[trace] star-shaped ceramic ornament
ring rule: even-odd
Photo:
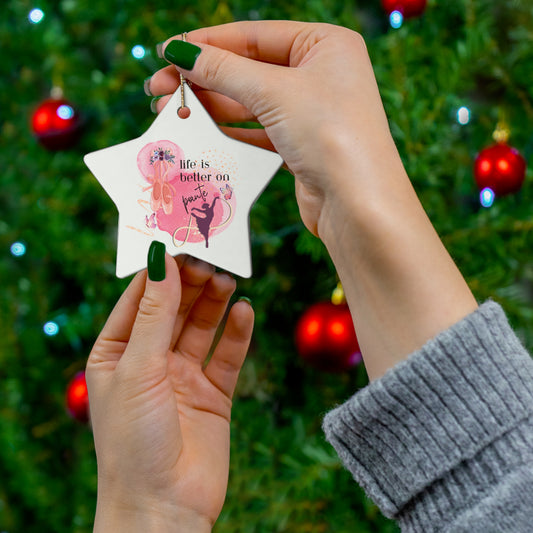
[[[282,158],[276,153],[230,138],[221,131],[201,104],[188,85],[184,84],[184,98],[191,115],[185,119],[179,117],[177,111],[181,106],[179,89],[174,94],[147,131],[138,138],[88,154],[83,158],[86,164],[116,205],[119,213],[116,273],[118,277],[125,277],[146,267],[148,249],[153,239],[163,242],[171,255],[188,254],[243,277],[250,277],[252,272],[249,230],[249,214],[251,207],[282,164]]]

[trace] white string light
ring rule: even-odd
[[[132,56],[137,59],[141,59],[145,57],[146,53],[146,52],[145,48],[141,45],[135,45],[131,50]]]
[[[456,117],[457,117],[457,122],[462,125],[467,125],[470,121],[471,116],[470,109],[465,106],[463,106],[458,109]]]
[[[40,9],[39,8],[35,8],[30,11],[30,12],[28,16],[29,21],[34,24],[38,24],[39,23],[43,20],[44,16],[44,12]]]

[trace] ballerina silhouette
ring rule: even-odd
[[[208,238],[210,226],[214,216],[214,207],[215,203],[219,198],[218,194],[214,199],[210,206],[207,202],[202,204],[202,207],[200,208],[195,207],[191,209],[191,215],[195,218],[199,231],[205,239],[206,243],[206,248],[208,248]],[[193,212],[197,210],[198,214]]]

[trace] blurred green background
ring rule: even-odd
[[[73,0],[32,2],[15,0],[3,1],[0,17],[1,73],[0,230],[0,532],[91,532],[96,492],[96,466],[90,428],[70,418],[65,411],[65,388],[76,372],[83,369],[92,344],[127,281],[115,279],[117,209],[82,162],[83,154],[139,136],[154,120],[142,88],[143,79],[165,64],[155,55],[155,44],[174,34],[203,26],[248,19],[288,19],[337,23],[361,32],[366,38],[393,133],[410,176],[431,219],[480,302],[491,297],[502,304],[527,347],[533,347],[532,185],[530,172],[520,193],[499,199],[489,209],[481,208],[471,169],[476,152],[490,144],[495,125],[504,115],[511,130],[510,142],[528,159],[533,148],[533,1],[455,0],[429,3],[424,16],[406,21],[401,28],[392,30],[378,0],[247,0],[223,1]],[[251,212],[254,277],[238,281],[237,294],[252,298],[257,318],[252,347],[236,393],[232,431],[232,462],[227,503],[214,531],[219,533],[286,532],[397,532],[352,480],[322,436],[320,425],[323,414],[368,382],[362,366],[341,374],[327,374],[310,368],[298,356],[292,339],[297,318],[313,303],[328,298],[338,279],[321,243],[306,231],[298,217],[292,176],[281,170]],[[30,125],[31,114],[57,85],[83,118],[84,130],[78,142],[69,150],[46,151],[33,136]],[[470,108],[471,122],[460,126],[455,115],[462,105]],[[46,15],[37,25],[29,22],[28,13],[38,6]],[[42,326],[50,320],[60,325],[57,335],[46,336]],[[18,257],[10,252],[12,243],[23,242],[27,253]],[[145,47],[145,57],[136,60],[131,51],[136,44]]]

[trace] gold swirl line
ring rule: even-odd
[[[231,219],[232,215],[232,208],[228,201],[226,199],[222,198],[221,198],[228,207],[229,208],[229,212],[228,216],[225,221],[221,222],[218,226],[211,227],[210,230],[218,229],[228,224]]]
[[[126,228],[129,229],[133,230],[148,236],[154,236],[154,232],[153,231],[147,232],[132,226],[127,225]]]
[[[184,245],[187,240],[189,235],[192,228],[191,221],[192,223],[192,215],[190,215],[189,218],[188,225],[177,228],[174,232],[172,236],[174,246],[179,248],[180,247]],[[185,237],[181,243],[182,244],[176,244],[176,235],[178,231],[182,230],[184,229],[188,230],[187,231]]]
[[[137,202],[139,205],[145,209],[150,212],[152,210],[145,207],[148,205],[149,207],[150,203],[149,202],[143,199],[138,199]]]

